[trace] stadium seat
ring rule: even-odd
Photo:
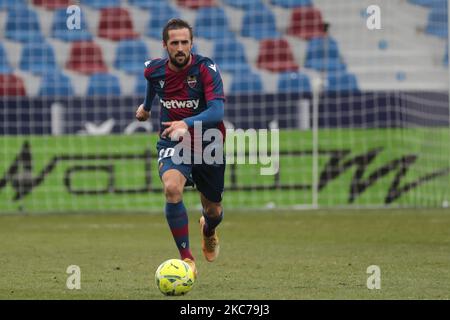
[[[237,73],[235,72],[241,73],[250,72],[251,70],[246,58],[244,46],[234,38],[229,37],[220,41],[215,42],[213,50],[213,56],[214,62],[218,65],[220,70],[226,72]]]
[[[121,6],[120,0],[82,0],[82,4],[87,5],[95,9],[100,9],[116,7],[120,7],[120,4]]]
[[[270,0],[270,3],[273,5],[280,6],[286,8],[292,8],[304,6],[312,6],[312,0]]]
[[[272,11],[265,5],[252,7],[245,11],[243,18],[241,35],[245,37],[251,37],[260,40],[270,38],[278,38],[282,35],[277,31],[275,17]]]
[[[0,44],[0,74],[9,74],[13,71],[9,63],[6,51],[3,46],[1,42]]]
[[[327,82],[325,86],[325,90],[329,92],[347,92],[345,93],[354,92],[359,92],[359,89],[356,77],[355,75],[350,73],[344,72],[332,72],[327,74]]]
[[[74,92],[70,78],[62,73],[57,71],[58,72],[53,72],[47,73],[42,76],[40,88],[38,94],[40,96],[73,96]]]
[[[216,6],[217,4],[215,0],[177,0],[176,3],[181,6],[186,8],[193,9],[198,9],[202,7],[209,7]]]
[[[289,44],[286,39],[268,39],[260,41],[260,44],[257,63],[258,68],[265,69],[274,72],[296,71],[299,67],[295,61],[293,53]]]
[[[320,71],[331,71],[342,70],[347,69],[341,58],[337,42],[333,38],[329,37],[316,37],[309,40],[307,48],[307,52],[305,62],[305,67],[314,69]]]
[[[300,7],[292,10],[290,24],[287,30],[287,34],[298,37],[303,39],[308,40],[314,37],[320,37],[325,35],[324,26],[321,11],[313,7]]]
[[[164,1],[165,2],[161,2],[161,5],[150,10],[150,19],[148,23],[148,27],[145,35],[159,40],[162,40],[162,30],[167,21],[172,18],[181,17],[179,12],[171,6],[168,2]]]
[[[408,0],[409,3],[426,7],[433,7],[438,6],[442,7],[444,2],[447,2],[447,0]]]
[[[199,9],[198,8],[194,25],[194,31],[196,36],[212,40],[214,39],[230,37],[231,32],[229,29],[228,21],[227,17],[223,8],[219,7],[204,7]]]
[[[159,7],[162,3],[166,3],[166,1],[156,0],[128,0],[129,4],[144,9],[153,9]]]
[[[53,47],[47,42],[32,42],[24,45],[21,56],[20,63],[20,69],[29,72],[40,75],[49,72],[53,72],[58,68]]]
[[[19,42],[30,42],[34,41],[38,42],[42,42],[44,38],[42,35],[39,20],[36,12],[30,9],[23,7],[16,8],[8,10],[7,20],[5,30],[5,37],[8,39]]]
[[[337,42],[331,37],[317,37],[309,40],[307,48],[307,55],[306,60],[317,58],[339,58],[340,54]]]
[[[114,63],[114,67],[120,70],[124,71],[128,73],[138,73],[142,74],[144,69],[143,63],[149,58],[149,53],[146,45],[143,41],[139,40],[123,40],[118,43],[116,51],[116,55]]]
[[[114,75],[106,73],[97,73],[90,76],[88,83],[87,96],[120,96],[121,92],[119,78]]]
[[[80,24],[80,29],[68,30],[67,25],[67,16],[66,9],[57,9],[54,13],[51,31],[51,36],[57,39],[68,42],[77,41],[88,41],[92,40],[92,36],[89,31],[85,15],[81,11]]]
[[[446,39],[448,36],[448,16],[447,5],[445,5],[445,8],[436,6],[432,8],[430,12],[428,17],[427,24],[425,32],[428,34],[436,36],[442,38]]]
[[[247,73],[239,74],[234,74],[231,85],[230,92],[236,94],[259,93],[263,93],[263,84],[260,75],[256,73],[251,72]]]
[[[305,67],[308,68],[323,72],[328,71],[345,71],[347,67],[345,63],[340,59],[342,58],[329,58],[331,59],[323,58],[320,58],[316,59],[309,60],[305,63]]]
[[[252,7],[259,6],[263,5],[262,4],[261,0],[222,0],[222,4],[223,3],[230,6],[241,9],[248,9]]]
[[[116,41],[135,38],[139,36],[139,34],[133,30],[133,23],[131,19],[130,15],[127,9],[119,8],[105,8],[101,9],[99,26],[98,31],[98,36],[111,40]]]
[[[16,8],[22,8],[27,6],[27,3],[24,1],[26,0],[0,0],[0,10],[13,10]]]
[[[90,74],[102,72],[107,72],[107,67],[104,62],[101,49],[96,43],[92,42],[73,42],[69,59],[66,65],[66,68],[75,71],[85,74]]]
[[[141,96],[145,96],[146,90],[147,82],[143,75],[143,74],[136,76],[135,84],[135,88],[134,93],[137,95]]]
[[[46,9],[52,10],[60,8],[66,8],[72,4],[74,2],[70,0],[32,0],[33,4],[35,5],[44,7]]]
[[[5,96],[25,96],[26,92],[23,80],[19,77],[13,74],[0,74],[0,96],[4,97]]]
[[[309,78],[306,74],[299,72],[286,72],[281,74],[278,80],[278,91],[284,93],[288,92],[292,93],[311,92],[311,86]]]

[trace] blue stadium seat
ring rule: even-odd
[[[134,93],[137,95],[141,96],[145,96],[146,92],[147,81],[146,80],[143,75],[143,74],[136,76],[135,88]]]
[[[70,30],[67,27],[67,16],[66,9],[59,9],[55,10],[53,20],[51,31],[51,36],[60,40],[69,42],[76,41],[89,41],[93,38],[89,31],[86,19],[82,11],[81,10],[80,29],[76,29]]]
[[[198,8],[194,25],[194,32],[197,37],[205,38],[211,40],[219,38],[225,38],[230,36],[231,32],[229,29],[228,20],[225,12],[223,8],[219,7],[204,7]]]
[[[248,9],[252,7],[258,6],[262,6],[263,5],[261,1],[262,0],[222,0],[222,4],[223,3],[230,6],[241,9]]]
[[[280,6],[286,8],[292,8],[304,6],[311,6],[313,5],[312,0],[271,0],[270,4],[271,3],[273,5]]]
[[[120,96],[121,93],[120,82],[118,77],[114,75],[106,73],[97,73],[90,76],[89,78],[87,94],[89,96]]]
[[[55,57],[54,49],[49,43],[44,41],[45,42],[32,42],[25,44],[22,50],[20,62],[20,69],[26,71],[36,74],[40,75],[49,72],[53,72],[58,68]]]
[[[161,5],[150,10],[151,17],[148,24],[146,35],[147,36],[158,39],[158,40],[162,40],[162,30],[165,25],[167,21],[173,18],[181,17],[179,12],[175,9],[166,1],[161,1]]]
[[[230,90],[231,93],[239,94],[254,93],[263,93],[263,84],[260,75],[256,73],[251,72],[247,73],[239,74],[234,74]]]
[[[313,38],[308,42],[307,51],[305,62],[305,67],[315,69],[321,71],[332,71],[345,70],[346,68],[345,64],[342,62],[337,42],[333,38],[329,37],[317,37]]]
[[[430,12],[428,17],[427,24],[425,32],[431,35],[437,36],[441,38],[448,38],[448,15],[447,6],[445,3],[445,7],[433,7]]]
[[[22,8],[27,6],[25,0],[0,0],[0,10],[13,10],[17,8]]]
[[[144,63],[149,57],[149,53],[146,44],[141,40],[123,40],[118,43],[116,51],[116,55],[114,63],[114,67],[120,70],[124,71],[128,73],[138,73],[142,74],[144,69],[143,61]]]
[[[82,0],[82,4],[89,6],[95,9],[100,9],[112,7],[120,7],[121,5],[120,0]]]
[[[162,4],[167,1],[155,0],[128,0],[128,1],[131,5],[136,6],[143,9],[153,9],[158,7],[162,5]]]
[[[11,40],[21,42],[42,42],[44,38],[41,33],[40,23],[36,12],[30,9],[22,7],[23,8],[15,8],[8,11],[7,20],[5,30],[5,37]]]
[[[329,92],[347,92],[345,93],[353,92],[351,93],[359,92],[359,89],[356,77],[355,75],[350,73],[344,72],[332,72],[328,74],[327,79],[327,83],[324,89]]]
[[[306,60],[317,58],[339,58],[340,54],[337,42],[331,37],[317,37],[309,40],[307,48],[307,55]]]
[[[346,69],[346,64],[339,58],[329,58],[331,59],[323,58],[314,58],[305,61],[305,67],[308,68],[314,69],[318,71],[345,71]]]
[[[214,61],[219,67],[221,71],[236,73],[241,73],[250,72],[251,70],[246,58],[244,46],[234,38],[230,38],[232,37],[215,42],[213,52],[213,57]]]
[[[1,42],[0,44],[0,74],[11,74],[13,70],[12,69],[8,61],[8,59],[6,51],[3,46]]]
[[[61,72],[59,71],[47,73],[42,76],[41,84],[38,95],[41,96],[73,96],[74,92],[70,78]]]
[[[245,37],[251,37],[260,40],[270,38],[278,38],[281,36],[276,27],[276,22],[275,17],[273,13],[268,7],[264,5],[252,7],[245,12],[243,19],[241,35]]]
[[[278,81],[278,92],[295,92],[299,93],[304,92],[311,92],[311,86],[309,78],[306,74],[299,72],[287,72],[280,74]]]
[[[434,6],[442,7],[447,0],[408,0],[409,3],[426,7],[436,7]]]

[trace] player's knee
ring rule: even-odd
[[[183,188],[182,186],[176,183],[172,182],[166,182],[164,185],[164,192],[167,200],[171,202],[177,202],[181,201],[182,198]]]

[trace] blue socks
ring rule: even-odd
[[[208,216],[203,210],[202,213],[205,220],[205,225],[203,230],[203,234],[208,237],[213,235],[216,227],[220,224],[223,218],[223,210],[221,213],[217,218],[208,217]]]
[[[182,201],[176,203],[166,203],[165,212],[166,218],[174,239],[180,254],[182,260],[188,258],[194,261],[189,245],[189,239],[188,218],[185,207]]]

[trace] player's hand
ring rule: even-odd
[[[184,121],[180,120],[182,121],[162,122],[162,126],[163,125],[168,127],[163,131],[161,135],[163,138],[168,137],[169,137],[173,140],[177,140],[186,133],[188,129],[188,126]]]
[[[144,121],[148,120],[150,116],[150,112],[146,111],[143,104],[141,104],[136,111],[136,119],[140,121]]]

